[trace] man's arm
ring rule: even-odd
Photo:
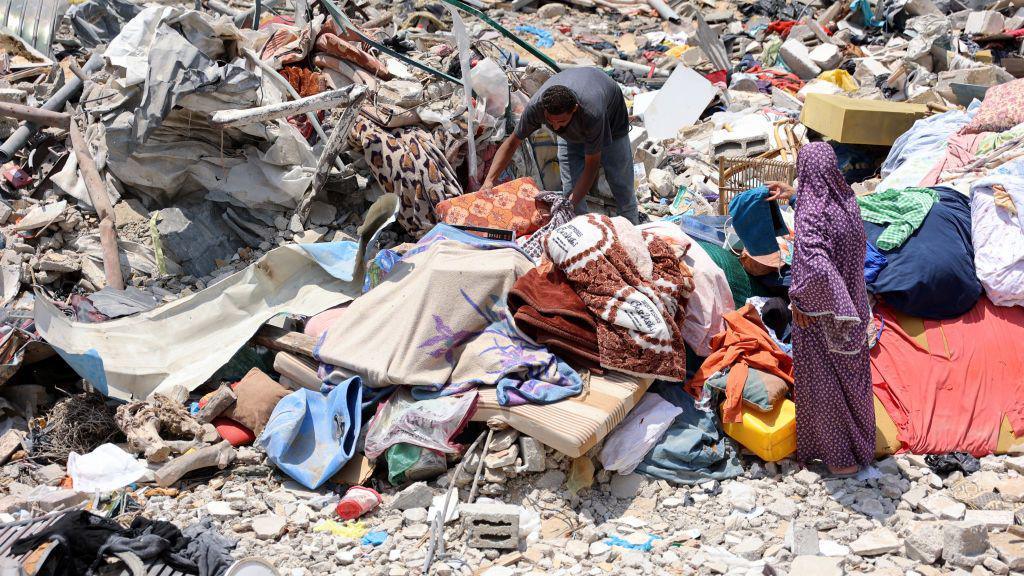
[[[511,134],[505,140],[496,152],[486,177],[480,189],[485,190],[492,188],[496,179],[501,175],[510,163],[515,152],[523,141],[515,134]]]
[[[596,181],[601,163],[601,152],[584,155],[584,168],[570,195],[570,200],[571,206],[576,206],[583,200]]]

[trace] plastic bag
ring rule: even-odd
[[[139,480],[147,473],[148,469],[135,458],[117,446],[108,443],[98,447],[89,454],[83,455],[72,452],[68,455],[67,467],[68,475],[72,478],[74,490],[82,492],[110,492],[127,486]]]
[[[477,94],[484,98],[486,114],[496,117],[503,117],[509,102],[509,86],[507,76],[500,66],[491,59],[487,58],[480,61],[470,72],[472,83]]]
[[[625,474],[631,473],[666,432],[676,417],[683,412],[680,408],[665,400],[659,394],[651,393],[645,395],[635,408],[607,439],[598,458],[605,469]]]
[[[855,79],[846,70],[840,69],[836,69],[821,73],[818,77],[818,79],[830,82],[847,92],[853,92],[859,89],[859,85]]]
[[[270,462],[308,489],[316,489],[340,470],[353,455],[361,427],[362,382],[358,376],[343,382],[326,395],[315,391],[304,389],[291,393],[278,403],[257,443],[264,448]]]
[[[458,452],[459,447],[450,441],[467,423],[474,412],[478,398],[476,389],[464,394],[418,401],[414,400],[408,388],[400,388],[380,408],[369,425],[365,440],[365,453],[368,458],[375,459],[392,445],[406,443],[446,453]]]

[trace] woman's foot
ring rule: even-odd
[[[843,467],[837,467],[829,466],[827,467],[829,471],[832,476],[841,477],[850,477],[856,475],[860,470],[860,466],[854,465],[853,466]]]

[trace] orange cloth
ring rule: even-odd
[[[549,206],[534,199],[540,192],[533,180],[529,176],[500,184],[487,191],[479,191],[444,200],[436,206],[435,213],[438,221],[453,225],[463,225],[513,230],[517,237],[530,235],[550,220]]]
[[[359,67],[376,77],[389,81],[393,77],[385,65],[378,59],[362,49],[356,44],[330,33],[323,33],[317,40],[315,44],[317,51],[336,57]]]
[[[780,349],[770,337],[755,308],[748,304],[737,310],[724,315],[726,329],[711,340],[712,353],[707,358],[687,385],[688,391],[696,397],[700,396],[701,389],[705,381],[717,372],[730,367],[727,379],[723,418],[724,422],[738,422],[742,420],[741,403],[743,390],[750,367],[780,377],[789,384],[793,384],[793,359]]]
[[[902,330],[892,310],[881,305],[877,310],[885,321],[885,327],[877,344],[871,351],[871,373],[874,392],[899,430],[898,436],[905,450],[918,454],[965,451],[979,457],[996,451],[1003,416],[1006,416],[1016,437],[1024,434],[1024,307],[997,307],[984,295],[972,310],[957,319],[938,321],[924,320],[924,334],[928,344],[927,349]]]

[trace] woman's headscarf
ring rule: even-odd
[[[866,343],[866,324],[869,314],[866,301],[866,288],[863,273],[866,238],[854,193],[840,173],[835,153],[829,144],[818,142],[802,147],[797,158],[798,182],[795,228],[795,249],[792,267],[793,276],[790,296],[794,306],[806,315],[814,317],[824,331],[830,351],[850,354],[862,351]]]

